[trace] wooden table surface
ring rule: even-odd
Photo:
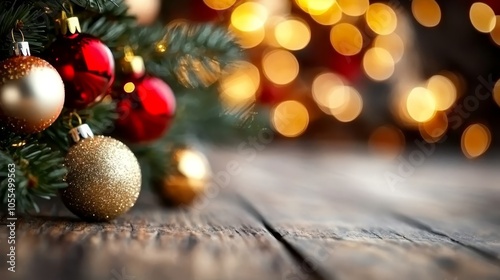
[[[70,214],[60,204],[45,209],[38,217],[22,217],[17,224],[16,273],[7,272],[7,223],[3,217],[0,232],[0,279],[143,280],[170,279],[279,279],[290,280],[313,279],[414,279],[458,280],[469,279],[500,279],[500,164],[478,160],[466,161],[459,157],[425,156],[423,163],[407,156],[408,164],[402,167],[400,161],[390,162],[347,149],[326,148],[311,145],[302,147],[268,147],[253,154],[223,149],[209,151],[214,174],[219,174],[219,184],[212,187],[201,202],[188,209],[170,209],[159,205],[151,193],[144,191],[136,206],[129,213],[110,223],[88,223],[80,221]],[[232,170],[231,176],[221,175]]]

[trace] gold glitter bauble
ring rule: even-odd
[[[44,130],[48,127],[57,119],[63,108],[65,97],[65,93],[63,81],[57,71],[46,61],[37,57],[29,56],[16,56],[0,62],[0,126],[8,127],[18,133],[36,133]]]
[[[97,136],[81,140],[71,147],[65,159],[65,165],[68,170],[66,180],[69,186],[61,191],[62,200],[68,209],[82,219],[92,221],[104,221],[113,219],[126,212],[134,205],[139,195],[141,186],[141,171],[137,159],[127,146],[119,141],[109,137]]]
[[[178,148],[173,151],[169,170],[167,171],[167,175],[158,187],[160,195],[168,202],[174,205],[187,205],[193,202],[200,194],[204,192],[211,177],[211,169],[208,161],[204,155],[200,152],[189,148]]]

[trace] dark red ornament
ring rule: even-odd
[[[75,109],[83,109],[101,100],[107,93],[114,80],[115,65],[113,56],[109,48],[97,38],[91,35],[83,33],[76,33],[69,35],[61,35],[56,40],[49,48],[46,53],[45,57],[57,70],[62,78],[65,85],[66,98],[65,99],[65,107]]]
[[[126,141],[133,143],[147,142],[156,140],[162,136],[170,126],[174,116],[176,107],[176,101],[173,92],[169,86],[160,79],[150,76],[146,76],[138,79],[132,79],[126,82],[122,88],[121,93],[116,96],[119,118],[115,124],[117,136]]]

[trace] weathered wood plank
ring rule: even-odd
[[[376,159],[353,153],[334,153],[330,150],[312,149],[305,151],[272,149],[259,154],[251,160],[235,158],[240,164],[242,172],[234,178],[235,188],[254,210],[277,234],[308,259],[312,260],[309,266],[317,269],[325,278],[350,279],[500,279],[500,262],[485,249],[498,247],[500,232],[497,225],[488,221],[493,215],[485,212],[490,211],[483,202],[471,200],[460,176],[453,177],[453,173],[467,173],[463,166],[453,171],[440,195],[432,191],[434,179],[427,181],[425,187],[419,188],[418,184],[408,189],[412,182],[428,175],[419,173],[405,178],[404,185],[395,189],[387,184],[383,175],[395,166]],[[474,191],[498,197],[499,192],[485,185],[476,187]],[[438,228],[443,230],[444,234],[428,229],[425,219],[433,221]],[[439,172],[442,163],[430,161],[430,169]],[[404,218],[424,219],[423,225]],[[496,174],[491,172],[483,175],[494,179]],[[469,240],[456,234],[468,234]],[[453,199],[446,193],[453,192]]]
[[[17,251],[17,270],[14,275],[6,271],[6,252],[3,243],[0,250],[0,279],[93,279],[98,280],[149,279],[280,279],[290,271],[297,264],[283,248],[258,221],[235,203],[231,198],[221,196],[201,211],[178,209],[167,209],[148,204],[151,198],[143,199],[131,212],[113,222],[91,224],[68,218],[68,213],[62,208],[57,208],[45,217],[24,218],[18,222]],[[5,240],[5,225],[0,230],[0,240]]]

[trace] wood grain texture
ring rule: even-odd
[[[18,245],[17,252],[18,257],[17,272],[13,275],[6,272],[5,247],[2,246],[0,258],[0,279],[94,279],[98,280],[181,279],[280,279],[289,272],[289,268],[295,266],[295,262],[283,248],[256,219],[247,213],[230,198],[222,196],[201,211],[181,209],[167,209],[150,204],[151,198],[141,198],[141,202],[129,213],[113,222],[92,224],[79,221],[71,217],[62,207],[45,213],[51,216],[22,218],[19,222],[17,240]],[[0,239],[5,240],[5,227],[1,227]]]
[[[259,154],[253,161],[240,160],[242,171],[235,183],[243,201],[258,214],[277,235],[304,256],[310,267],[317,269],[325,279],[500,279],[500,265],[496,253],[500,239],[500,230],[496,213],[491,213],[492,203],[500,197],[500,191],[491,184],[497,177],[493,168],[485,169],[483,164],[472,166],[465,162],[442,162],[440,158],[434,160],[430,159],[425,168],[418,169],[395,188],[387,185],[383,175],[399,167],[392,163],[354,153],[333,153],[320,149],[285,151],[272,150]],[[251,184],[247,182],[266,182],[266,184]],[[476,168],[481,168],[483,172],[478,174]]]
[[[279,279],[289,280],[323,279],[439,279],[445,280],[480,279],[500,279],[500,212],[496,211],[500,198],[498,163],[468,162],[446,157],[430,157],[403,177],[399,171],[400,163],[381,160],[353,150],[327,148],[313,145],[269,147],[255,153],[245,153],[223,149],[213,149],[210,154],[214,172],[214,182],[198,204],[189,209],[171,209],[160,206],[151,193],[145,192],[131,212],[110,223],[83,223],[70,214],[60,205],[45,208],[41,216],[25,217],[17,222],[17,271],[15,275],[6,272],[6,220],[0,226],[0,279],[152,280],[159,279]],[[388,184],[386,174],[394,174],[403,178],[396,185]]]

